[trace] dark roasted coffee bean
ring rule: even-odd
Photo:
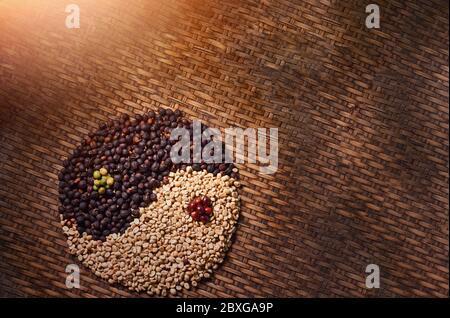
[[[139,203],[141,199],[141,196],[139,194],[135,193],[134,195],[133,193],[132,199],[133,203]]]
[[[81,211],[82,209],[83,211],[87,209],[88,207],[88,203],[84,201],[83,201],[81,202],[80,202],[79,206]]]
[[[166,171],[167,167],[167,165],[164,161],[160,164],[159,171],[162,172]]]
[[[154,162],[151,167],[151,169],[153,172],[157,172],[159,170],[159,166],[158,162]]]
[[[133,185],[137,185],[139,182],[139,180],[134,176],[133,175],[130,179],[130,184]]]

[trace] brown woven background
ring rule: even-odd
[[[3,0],[0,6],[0,296],[137,296],[99,280],[82,266],[81,290],[65,289],[65,266],[76,261],[68,254],[57,211],[57,174],[63,160],[87,132],[95,129],[100,122],[124,112],[137,113],[162,105],[182,109],[191,117],[200,118],[213,127],[280,127],[280,164],[278,172],[271,176],[258,174],[257,166],[247,165],[242,168],[242,215],[234,243],[225,262],[212,278],[183,296],[308,296],[448,296],[448,1],[377,1],[381,8],[381,29],[369,31],[364,25],[366,1],[290,1],[286,0],[236,1],[98,1],[76,0],[81,9],[81,28],[69,30],[64,27],[66,1],[23,1]],[[365,266],[372,262],[381,267],[381,289],[365,289]]]

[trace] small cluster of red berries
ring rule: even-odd
[[[193,220],[197,221],[201,221],[203,223],[207,223],[212,215],[212,204],[210,198],[206,196],[198,196],[193,199],[189,204],[187,208],[187,213],[191,216]]]

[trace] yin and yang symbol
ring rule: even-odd
[[[181,111],[161,108],[156,112],[152,111],[132,118],[125,114],[118,119],[101,125],[97,131],[89,134],[64,162],[59,175],[59,193],[61,221],[64,231],[68,238],[69,251],[96,274],[112,283],[122,284],[132,290],[159,295],[175,294],[179,290],[193,286],[201,279],[209,277],[214,269],[222,262],[231,240],[239,214],[238,171],[232,163],[215,163],[173,164],[170,157],[170,149],[176,141],[169,139],[172,128],[186,128],[192,133],[192,122],[184,117]],[[195,218],[197,211],[192,211],[193,202],[202,198],[210,205],[193,206],[203,212],[202,217]]]

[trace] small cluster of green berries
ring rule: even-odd
[[[104,194],[108,188],[109,189],[114,183],[114,178],[109,175],[107,170],[106,168],[102,168],[99,170],[97,170],[93,172],[94,183],[93,188],[94,191],[98,191],[99,194]]]

